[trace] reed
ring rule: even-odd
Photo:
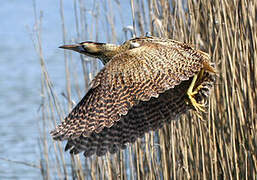
[[[80,98],[83,94],[78,85],[80,74],[75,70],[73,61],[70,52],[64,52],[64,65],[66,69],[66,90],[63,97],[58,97],[54,92],[51,80],[48,75],[41,46],[40,35],[40,23],[36,23],[38,28],[37,39],[37,46],[40,62],[42,75],[41,84],[41,95],[42,99],[41,116],[42,130],[40,131],[42,156],[40,165],[42,176],[47,179],[177,179],[257,179],[257,110],[256,106],[257,98],[257,25],[257,1],[253,0],[228,1],[224,0],[201,0],[197,1],[191,0],[184,1],[166,0],[130,0],[131,16],[133,27],[132,34],[143,35],[148,31],[157,36],[167,37],[192,44],[210,54],[217,67],[219,76],[209,102],[208,112],[204,116],[203,121],[192,113],[182,116],[179,121],[174,121],[157,131],[147,134],[144,139],[138,140],[134,145],[129,145],[127,149],[116,154],[99,157],[94,156],[86,159],[80,155],[71,156],[63,151],[63,144],[52,140],[48,133],[57,124],[55,120],[61,121],[74,105],[73,98]],[[104,33],[108,42],[115,42],[120,38],[115,27],[115,18],[124,23],[122,12],[120,5],[121,1],[104,0],[95,2],[93,11],[89,11],[83,1],[74,0],[74,20],[76,24],[75,30],[77,34],[76,41],[99,38],[98,33]],[[88,89],[88,85],[93,76],[99,71],[100,67],[97,61],[80,56],[84,79],[85,89]],[[65,13],[62,7],[62,0],[60,0],[60,12],[63,30],[63,42],[67,41],[66,32],[70,30],[65,26]],[[115,9],[120,13],[120,17],[114,17],[113,11]],[[72,94],[71,88],[75,89],[76,95]],[[99,21],[103,26],[99,29]],[[84,15],[90,13],[90,17]]]

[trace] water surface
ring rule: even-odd
[[[1,1],[0,14],[1,19],[0,24],[0,73],[0,140],[1,138],[0,159],[0,179],[35,179],[39,177],[40,173],[39,169],[27,166],[22,164],[5,161],[3,158],[18,161],[39,165],[40,153],[38,144],[39,134],[38,121],[40,121],[40,113],[39,109],[40,105],[40,69],[39,60],[32,41],[36,37],[33,33],[35,26],[35,20],[33,8],[33,1],[22,0]],[[43,12],[42,25],[42,36],[43,52],[47,67],[51,78],[54,83],[54,89],[58,96],[65,90],[65,73],[64,66],[63,51],[56,48],[62,44],[62,34],[59,5],[59,1],[47,0],[41,1],[37,0],[36,3],[38,18],[41,10]],[[73,6],[73,1],[63,1],[64,5],[65,19],[67,30],[67,39],[70,40],[76,37]],[[127,1],[126,4],[122,4],[124,11],[128,11],[124,16],[125,19],[129,17],[130,8]],[[122,24],[116,21],[118,31],[118,35],[122,36]],[[105,32],[99,32],[99,40],[104,40]],[[90,9],[93,6],[92,1],[87,1],[86,8]],[[130,23],[125,21],[126,25],[130,25]],[[83,86],[81,86],[82,91],[83,93]],[[101,21],[105,21],[103,17]]]

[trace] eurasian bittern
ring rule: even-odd
[[[157,130],[164,124],[176,119],[182,114],[192,109],[198,112],[203,111],[211,89],[215,80],[215,71],[214,67],[210,65],[210,59],[209,55],[201,51],[193,49],[190,45],[172,40],[154,37],[142,37],[131,39],[120,45],[90,42],[84,42],[73,45],[66,45],[59,47],[61,48],[73,50],[88,56],[99,58],[105,66],[96,76],[93,80],[89,91],[64,120],[51,134],[55,140],[68,140],[65,150],[70,150],[74,154],[84,151],[84,155],[88,157],[96,153],[99,156],[105,155],[107,151],[114,153],[121,148],[125,148],[127,143],[133,143],[138,137],[142,137],[147,132]]]

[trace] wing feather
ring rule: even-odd
[[[79,138],[73,140],[69,140],[67,144],[66,149],[71,149],[70,153],[78,153],[85,150],[84,155],[88,157],[96,153],[99,156],[104,155],[108,150],[111,154],[117,152],[120,148],[123,149],[126,147],[126,143],[133,143],[137,138],[141,138],[147,132],[156,130],[163,126],[164,124],[176,119],[183,113],[192,108],[185,103],[184,102],[185,94],[181,93],[189,86],[189,82],[185,81],[182,86],[176,87],[165,92],[160,94],[160,98],[151,98],[148,102],[142,101],[129,110],[127,116],[123,116],[119,121],[109,128],[105,128],[99,133],[92,133],[91,136],[87,137],[80,136]]]

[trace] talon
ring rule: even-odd
[[[198,78],[200,78],[197,76],[201,76],[203,74],[203,70],[201,70],[198,74],[194,76],[192,81],[188,89],[187,93],[189,100],[189,101],[193,106],[198,113],[200,111],[205,112],[205,104],[203,103],[198,103],[195,98],[194,96],[195,96],[202,87],[202,85],[198,86],[193,92],[193,90]]]
[[[192,94],[196,93],[194,92],[191,94],[188,94],[188,95],[192,105],[193,105],[196,111],[199,112],[200,111],[205,112],[205,108],[204,110],[205,107],[205,104],[201,103],[198,103],[194,97],[194,95],[192,95]]]

